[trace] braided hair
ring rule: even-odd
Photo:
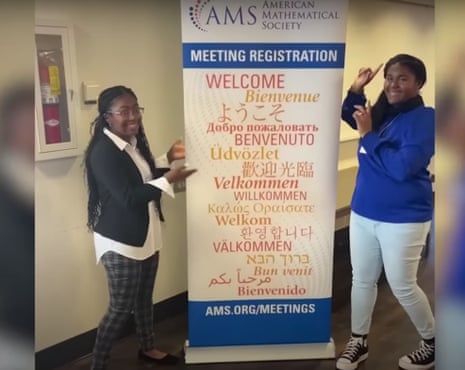
[[[101,92],[98,98],[98,115],[91,124],[90,129],[91,138],[84,154],[84,170],[88,191],[88,203],[87,207],[88,213],[87,226],[92,232],[97,224],[101,209],[101,204],[96,179],[90,164],[90,157],[93,149],[98,141],[104,135],[104,128],[110,129],[105,117],[106,113],[110,111],[113,103],[116,98],[125,95],[129,95],[133,97],[137,100],[135,93],[129,88],[121,85],[117,85],[106,89]],[[142,123],[140,121],[140,128],[136,136],[137,142],[137,148],[149,165],[152,175],[155,176],[156,170],[155,161],[150,148]]]
[[[383,72],[385,78],[390,67],[397,63],[409,69],[419,83],[420,89],[425,84],[427,75],[426,72],[426,68],[423,62],[417,57],[407,54],[398,54],[389,59],[386,63]],[[381,125],[385,116],[390,113],[391,107],[384,91],[382,91],[372,109],[372,114],[373,128],[376,129]],[[417,100],[421,100],[420,96]]]

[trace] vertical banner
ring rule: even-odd
[[[334,357],[330,328],[336,187],[342,83],[344,61],[347,0],[274,1],[260,0],[181,0],[183,51],[183,68],[186,145],[189,165],[200,171],[188,180],[187,193],[188,261],[188,344],[186,350],[186,362],[206,362],[272,359]],[[292,352],[292,348],[303,348],[302,354]],[[314,353],[308,350],[310,344],[316,344]]]

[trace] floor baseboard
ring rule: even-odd
[[[88,355],[93,352],[92,351],[96,336],[97,330],[96,328],[37,352],[35,355],[35,370],[50,370],[55,369],[68,363]],[[187,311],[187,292],[184,292],[169,298],[154,305],[154,323],[159,322],[168,318],[182,313]],[[135,333],[134,319],[128,321],[119,338],[120,339]]]

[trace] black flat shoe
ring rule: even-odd
[[[147,362],[152,363],[163,365],[175,365],[179,360],[179,358],[174,356],[170,354],[166,354],[163,358],[157,359],[147,355],[141,350],[139,350],[138,355],[139,359],[143,360]]]

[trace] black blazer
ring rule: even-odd
[[[146,239],[149,224],[148,203],[153,200],[159,205],[162,191],[154,186],[144,183],[137,167],[125,150],[120,150],[107,135],[101,135],[91,151],[89,158],[89,166],[96,180],[101,204],[101,211],[94,229],[98,233],[104,236],[123,243],[142,248]],[[155,178],[160,177],[170,169],[158,168]]]

